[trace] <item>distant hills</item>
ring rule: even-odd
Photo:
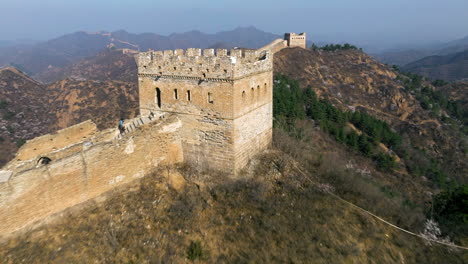
[[[379,54],[375,54],[374,57],[381,61],[390,65],[398,65],[405,71],[419,74],[425,77],[433,80],[440,79],[448,81],[462,80],[468,78],[468,35],[467,37],[431,47],[426,48],[406,50],[387,52]]]
[[[434,45],[429,47],[408,49],[403,50],[390,51],[372,55],[380,61],[390,65],[397,65],[402,66],[421,59],[428,56],[432,56],[439,55],[439,56],[457,53],[468,49],[468,35],[466,37],[452,41],[444,43],[445,44]]]
[[[42,43],[31,45],[0,47],[0,67],[12,65],[26,73],[35,77],[55,68],[61,68],[72,64],[84,58],[93,56],[107,48],[112,48],[121,49],[126,48],[135,50],[144,51],[151,49],[156,50],[175,49],[179,48],[184,49],[191,47],[200,48],[220,47],[227,48],[234,47],[259,48],[282,36],[262,31],[253,27],[241,27],[233,30],[221,32],[214,34],[208,34],[198,31],[191,31],[183,33],[177,33],[165,36],[152,33],[134,34],[121,30],[113,32],[85,32],[81,31],[65,35]]]
[[[136,82],[137,78],[137,71],[134,57],[135,53],[125,53],[121,50],[107,48],[93,56],[85,58],[75,63],[62,67],[55,67],[49,68],[35,75],[35,78],[45,83],[50,83],[64,79],[69,78],[77,80],[95,80],[106,81],[108,80],[130,82]]]
[[[424,58],[408,64],[402,67],[404,71],[418,74],[434,80],[439,79],[447,81],[452,81],[459,80],[468,79],[468,49],[461,52],[455,53],[442,56],[437,55],[433,56],[429,56]]]

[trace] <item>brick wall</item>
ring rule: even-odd
[[[8,165],[3,169],[13,169],[13,174],[9,181],[0,184],[0,234],[6,234],[19,229],[29,224],[65,209],[69,207],[95,197],[122,184],[127,183],[148,173],[155,167],[161,164],[171,164],[183,161],[182,148],[179,133],[182,123],[177,117],[172,116],[160,123],[152,123],[142,126],[131,133],[118,140],[114,140],[115,130],[104,131],[93,137],[47,156],[53,157],[52,162],[47,165],[37,165],[35,160],[27,161],[20,163],[14,162]],[[101,136],[110,140],[98,141]]]

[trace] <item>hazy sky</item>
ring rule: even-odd
[[[392,45],[422,42],[447,41],[468,35],[468,0],[290,0],[239,0],[235,1],[209,0],[183,1],[125,0],[0,0],[0,40],[23,39],[47,39],[80,30],[95,31],[102,30],[113,31],[121,28],[133,33],[152,32],[166,35],[175,32],[183,32],[195,29],[210,33],[232,29],[239,26],[254,26],[263,30],[275,33],[307,31],[310,39],[341,41],[347,41],[363,45]]]

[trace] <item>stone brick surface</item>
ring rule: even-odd
[[[246,165],[249,159],[267,147],[271,143],[272,117],[272,54],[270,50],[254,50],[234,49],[229,51],[220,49],[215,52],[211,49],[203,51],[203,57],[199,49],[189,49],[185,52],[153,52],[141,53],[138,58],[140,109],[141,115],[173,113],[178,115],[182,122],[181,137],[183,144],[184,160],[202,169],[218,169],[234,174]]]
[[[180,119],[174,116],[169,116],[160,123],[156,122],[141,127],[117,140],[115,138],[117,131],[113,129],[100,132],[95,135],[66,148],[47,153],[40,154],[50,157],[52,160],[48,165],[38,164],[35,157],[26,161],[15,161],[8,164],[4,169],[14,171],[8,182],[0,183],[0,234],[7,234],[69,207],[95,197],[120,185],[144,176],[154,168],[162,164],[172,164],[183,161],[182,148],[179,132],[181,125]]]

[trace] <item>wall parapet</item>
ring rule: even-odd
[[[176,50],[155,51],[151,51],[140,53],[137,57],[138,70],[139,74],[148,74],[166,76],[181,76],[194,77],[200,79],[231,79],[245,74],[243,73],[273,67],[271,57],[266,51],[262,51],[245,49],[232,49],[229,51],[226,49],[206,49],[190,48],[184,51],[180,49]]]
[[[15,160],[27,160],[32,159],[44,153],[47,153],[55,150],[60,149],[73,144],[84,140],[90,137],[95,134],[98,130],[96,124],[90,120],[88,120],[81,123],[63,129],[51,134],[47,134],[27,141],[18,151]]]
[[[0,182],[0,232],[0,236],[8,234],[62,210],[95,197],[118,186],[142,177],[161,164],[174,164],[183,161],[183,153],[179,134],[180,126],[180,120],[174,116],[169,116],[160,122],[148,123],[119,140],[114,140],[116,129],[110,129],[97,133],[87,141],[81,142],[55,152],[56,155],[49,164],[36,164],[35,160],[21,161],[12,161],[6,166],[10,169],[0,171],[0,178],[9,178],[4,182]]]

